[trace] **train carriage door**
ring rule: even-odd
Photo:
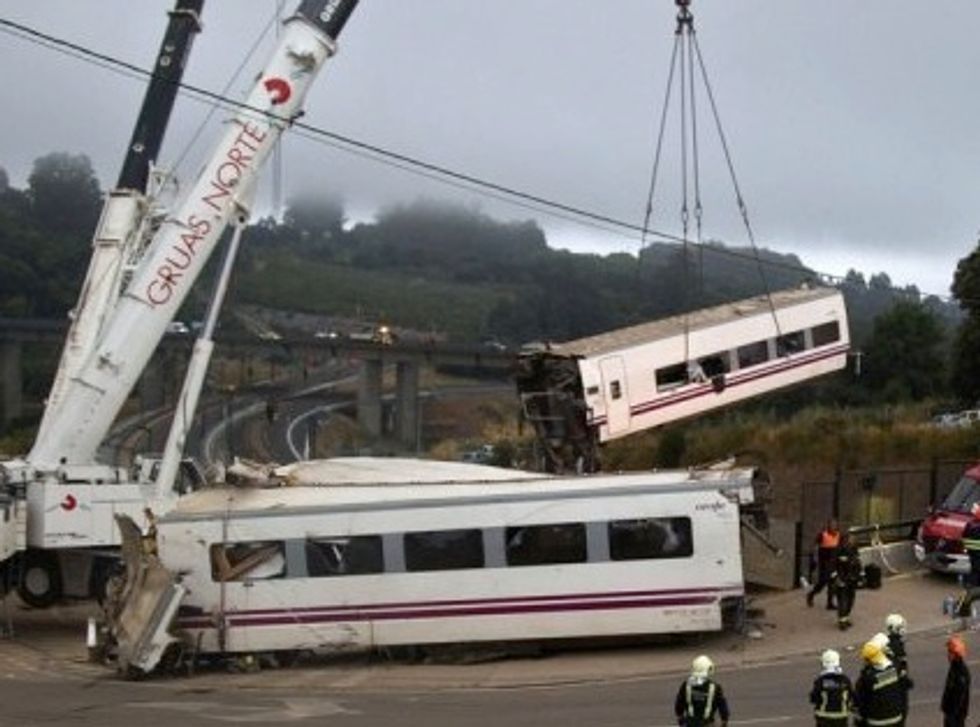
[[[599,360],[599,366],[603,389],[603,397],[606,404],[608,435],[616,435],[629,430],[630,426],[630,400],[628,394],[625,366],[622,356],[612,356]]]

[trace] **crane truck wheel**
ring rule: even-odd
[[[24,555],[20,583],[18,587],[18,594],[22,601],[28,605],[37,608],[47,608],[62,598],[63,587],[59,562],[56,554],[51,552],[28,549]]]

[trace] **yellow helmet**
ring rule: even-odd
[[[861,650],[861,659],[869,663],[874,663],[881,660],[884,655],[881,646],[873,639],[864,644]]]

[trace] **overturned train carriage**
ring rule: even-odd
[[[730,303],[565,343],[550,344],[520,356],[517,384],[525,418],[534,426],[547,471],[596,471],[598,467],[598,444],[692,416],[844,368],[849,347],[847,316],[842,293],[833,288],[808,286]]]
[[[109,607],[110,623],[123,665],[149,672],[169,647],[207,654],[299,650],[332,650],[397,645],[547,639],[715,630],[722,627],[724,611],[738,613],[744,593],[739,537],[740,506],[753,502],[757,473],[748,467],[595,476],[560,477],[455,463],[363,458],[309,463],[283,472],[294,486],[203,491],[187,496],[156,524],[155,547],[126,548],[127,576]],[[138,539],[138,529],[129,526],[129,540]],[[310,486],[308,480],[341,484]]]

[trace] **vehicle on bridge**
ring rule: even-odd
[[[145,538],[133,522],[123,519],[127,580],[113,591],[121,596],[106,611],[116,615],[108,624],[122,671],[144,673],[181,651],[197,654],[359,649],[398,645],[579,638],[717,630],[742,613],[744,590],[740,544],[740,507],[752,505],[760,475],[755,469],[726,466],[687,471],[561,477],[478,465],[384,458],[342,458],[280,467],[266,487],[207,489],[187,496],[157,521],[154,547],[141,547]]]

